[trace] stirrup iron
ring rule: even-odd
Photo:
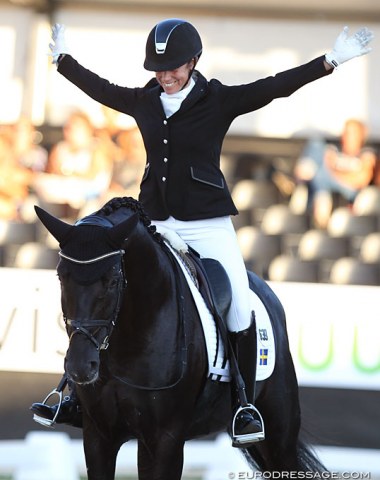
[[[232,441],[234,446],[241,446],[245,444],[248,444],[261,441],[265,439],[265,431],[263,419],[260,413],[257,408],[253,405],[249,403],[243,406],[239,406],[234,415],[232,422]],[[254,433],[248,434],[237,435],[235,429],[235,424],[237,416],[243,411],[253,412],[259,417],[263,431]]]
[[[54,416],[51,420],[44,417],[42,417],[35,413],[33,415],[33,420],[42,425],[46,427],[54,428],[55,422],[56,424],[56,419],[60,411],[61,406],[63,399],[63,393],[61,389],[60,391],[56,388],[55,388],[46,396],[41,405],[45,405],[49,398],[56,394],[59,398],[58,406]]]

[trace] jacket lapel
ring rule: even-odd
[[[180,109],[175,113],[180,113],[185,112],[190,109],[193,105],[199,101],[199,99],[206,95],[208,88],[208,84],[206,79],[196,70],[196,75],[197,77],[196,82],[193,88],[188,95],[184,100],[181,105]]]
[[[154,107],[154,110],[162,112],[162,114],[165,118],[165,112],[164,112],[160,98],[160,93],[161,95],[162,89],[154,77],[145,87],[145,88],[149,87],[148,94],[150,100]]]

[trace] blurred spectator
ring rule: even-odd
[[[19,163],[13,149],[13,140],[12,129],[0,129],[0,219],[4,220],[13,221],[23,220],[21,213],[23,205],[29,194],[29,187],[32,182],[33,174],[30,170]]]
[[[102,126],[96,129],[95,134],[107,147],[109,153],[112,157],[113,162],[119,161],[122,156],[122,152],[120,147],[118,144],[118,135],[124,131],[119,125],[118,120],[120,117],[120,113],[108,107],[102,105],[101,107],[103,118]]]
[[[104,141],[108,143],[109,149],[113,156],[113,167],[112,178],[110,188],[107,194],[107,200],[115,196],[127,195],[137,198],[139,194],[141,180],[144,170],[146,162],[146,154],[142,136],[134,120],[130,116],[127,124],[119,112],[115,110],[102,105],[103,123],[102,127],[97,129],[96,135]]]
[[[84,113],[79,111],[71,114],[63,127],[63,139],[53,146],[50,153],[47,170],[47,174],[40,174],[35,183],[35,189],[40,199],[45,202],[67,204],[76,209],[82,209],[88,202],[95,203],[109,188],[112,171],[113,156],[108,144],[95,136],[94,128],[88,116]]]
[[[379,152],[377,152],[377,156],[373,179],[371,183],[376,186],[380,187],[380,159]]]
[[[99,127],[96,132],[97,135],[104,140],[108,140],[117,145],[117,138],[118,134],[124,130],[119,124],[121,116],[120,112],[103,105],[101,105],[101,110],[103,117],[102,127]]]
[[[109,194],[113,196],[125,195],[137,198],[139,194],[140,185],[146,162],[146,152],[141,134],[137,126],[136,126],[120,132],[115,139],[120,150],[120,154],[114,163],[111,185]]]
[[[36,129],[30,120],[27,117],[23,116],[12,126],[13,146],[13,150],[20,165],[25,167],[32,171],[45,171],[47,166],[48,154],[47,150],[39,144],[42,138],[42,136]]]
[[[309,207],[312,212],[315,225],[320,228],[326,228],[329,219],[334,205],[334,198],[338,198],[344,204],[351,205],[360,190],[371,183],[373,179],[376,160],[375,150],[366,146],[367,136],[367,129],[364,123],[356,119],[350,119],[345,122],[338,146],[327,143],[320,137],[316,137],[310,140],[295,167],[295,177],[298,183],[305,183],[308,187],[308,201]]]

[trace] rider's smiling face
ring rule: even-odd
[[[167,94],[173,94],[178,92],[184,88],[187,84],[189,80],[191,70],[194,68],[194,60],[191,61],[181,66],[174,70],[166,71],[160,71],[155,73],[158,82]]]

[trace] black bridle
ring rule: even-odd
[[[115,310],[111,319],[107,320],[100,320],[94,319],[89,322],[85,322],[81,320],[72,320],[63,315],[64,320],[66,325],[74,328],[69,338],[69,342],[75,334],[83,334],[93,343],[98,351],[107,349],[109,345],[109,339],[116,322],[119,313],[123,291],[127,284],[124,267],[123,257],[125,250],[117,250],[88,260],[79,260],[59,252],[60,257],[74,263],[84,265],[94,263],[115,255],[120,255],[120,280],[117,287],[117,301]],[[181,328],[181,338],[182,344],[180,350],[180,355],[181,371],[178,377],[174,381],[169,384],[154,386],[149,386],[137,383],[125,377],[121,377],[113,374],[113,377],[123,383],[137,389],[142,390],[156,391],[169,389],[174,387],[183,379],[187,363],[188,347],[185,326],[184,295],[181,283],[179,279],[180,273],[180,268],[167,246],[163,242],[162,246],[172,265],[174,273],[176,277],[176,292],[178,313],[178,318]],[[107,333],[102,343],[99,343],[94,336],[101,327],[107,327]],[[86,328],[98,327],[97,331],[93,334]]]
[[[122,294],[127,285],[127,281],[125,275],[123,257],[125,251],[122,249],[110,252],[103,255],[86,260],[80,260],[66,255],[61,251],[59,252],[59,256],[64,259],[77,264],[85,265],[94,263],[116,255],[120,256],[119,280],[117,284],[117,288],[116,292],[117,296],[116,305],[112,317],[109,319],[94,319],[90,321],[74,320],[69,318],[64,314],[63,316],[65,325],[74,329],[69,338],[70,342],[75,334],[81,334],[86,336],[95,346],[98,351],[107,349],[109,345],[109,340],[116,322],[120,309]],[[101,328],[106,328],[106,335],[101,343],[94,337]],[[87,329],[97,327],[96,331],[93,334]]]

